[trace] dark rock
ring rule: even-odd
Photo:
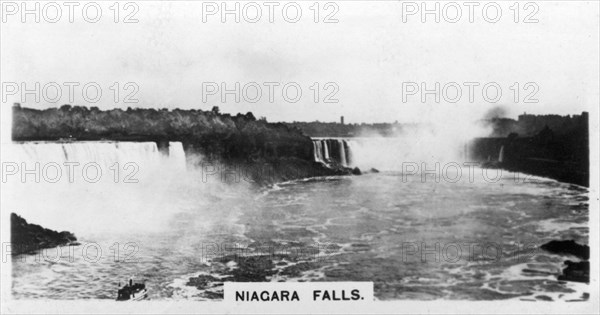
[[[293,277],[298,277],[300,276],[302,272],[307,271],[313,269],[315,269],[316,264],[308,262],[300,262],[300,263],[293,265],[290,266],[284,269],[281,273],[281,275]]]
[[[219,261],[222,263],[226,263],[232,261],[236,262],[238,264],[237,268],[232,271],[232,277],[227,279],[226,281],[241,282],[263,282],[267,281],[267,278],[273,275],[277,272],[273,270],[275,266],[272,260],[273,257],[268,255],[256,256],[243,256],[229,255],[222,257]]]
[[[216,285],[214,284],[220,283],[224,280],[223,279],[219,279],[212,276],[206,275],[200,275],[197,277],[193,277],[189,278],[189,281],[185,284],[188,286],[193,286],[199,289],[204,289],[208,287],[212,287]]]
[[[356,166],[353,170],[352,168],[352,174],[355,175],[362,175],[362,174],[361,170],[357,167]]]
[[[537,300],[546,301],[552,301],[554,300],[550,297],[545,295],[539,295],[535,297]]]
[[[21,217],[14,213],[11,213],[11,250],[13,255],[17,255],[25,253],[30,253],[40,249],[51,248],[64,245],[78,245],[77,240],[74,234],[66,231],[60,232],[44,228],[36,224],[31,224]]]
[[[566,240],[562,241],[551,241],[547,243],[542,245],[541,248],[549,252],[557,254],[565,254],[572,255],[581,259],[588,260],[590,256],[589,247],[590,246],[578,244],[572,240]]]
[[[375,168],[371,168],[370,171],[372,173],[379,173],[380,171],[379,170]]]
[[[300,158],[290,157],[280,157],[276,159],[257,158],[253,163],[247,163],[242,161],[232,164],[233,169],[241,169],[245,180],[249,179],[258,186],[267,186],[279,182],[305,178],[339,175],[346,175],[350,174],[340,169],[331,168],[317,162],[304,160]]]
[[[589,283],[589,272],[590,266],[589,261],[573,262],[568,260],[564,262],[567,266],[563,271],[562,275],[558,276],[558,280],[564,281],[568,281]]]
[[[586,300],[590,299],[589,298],[589,293],[586,293],[584,292],[581,297],[581,299]]]
[[[224,297],[224,293],[222,292],[217,292],[207,291],[204,293],[207,298],[212,299],[223,299]]]

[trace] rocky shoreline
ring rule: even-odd
[[[548,252],[559,255],[578,258],[580,261],[565,260],[564,263],[567,267],[562,270],[562,274],[556,278],[560,281],[568,281],[588,283],[590,278],[589,274],[590,270],[590,266],[589,262],[590,252],[589,246],[585,245],[581,245],[572,240],[562,240],[560,241],[554,240],[540,246],[540,248]]]
[[[60,232],[48,229],[36,224],[28,223],[25,219],[14,213],[11,213],[11,249],[12,255],[16,255],[32,253],[42,249],[64,246],[78,245],[77,239],[73,233],[65,231]]]

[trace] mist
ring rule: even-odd
[[[166,231],[171,227],[172,220],[179,214],[192,213],[199,230],[208,230],[212,224],[224,224],[235,219],[236,204],[245,204],[239,198],[248,198],[249,184],[243,180],[238,183],[224,183],[219,176],[208,177],[198,163],[204,159],[199,155],[185,157],[181,143],[171,143],[172,152],[166,155],[157,151],[155,143],[95,142],[71,143],[30,143],[3,145],[3,151],[7,153],[4,162],[16,161],[19,166],[18,174],[7,176],[2,190],[3,208],[20,215],[30,222],[55,230],[73,232],[76,236],[89,239],[105,233],[113,235],[125,235],[133,233],[158,233]],[[89,167],[87,178],[82,176],[84,167],[91,162],[98,163],[102,172],[98,182],[95,168]],[[24,165],[28,170],[35,170],[35,163],[39,163],[39,179],[33,173],[22,177]],[[74,170],[71,181],[69,171],[62,165],[69,162],[80,163]],[[57,176],[56,166],[61,166],[62,176]],[[70,151],[68,155],[63,154],[63,150]],[[44,167],[53,163],[52,167]]]
[[[468,159],[464,148],[472,138],[488,136],[493,128],[478,122],[481,118],[477,112],[464,111],[460,112],[441,109],[424,118],[422,123],[414,125],[408,125],[404,128],[396,131],[392,137],[372,134],[362,134],[348,141],[352,152],[352,164],[363,169],[375,168],[381,170],[401,171],[403,163],[425,163],[432,167],[435,162],[444,163],[455,162],[460,164]]]

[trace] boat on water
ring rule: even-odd
[[[148,292],[144,283],[133,283],[133,279],[129,279],[128,283],[120,289],[118,291],[117,301],[139,301],[147,298]],[[120,288],[120,283],[119,286]]]

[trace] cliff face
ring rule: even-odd
[[[475,139],[471,146],[471,158],[475,160],[484,161],[490,160],[494,162],[498,160],[500,149],[504,146],[504,156],[503,161],[498,163],[499,167],[513,171],[521,172],[555,179],[561,181],[589,187],[589,131],[587,114],[574,118],[569,118],[570,123],[563,129],[557,127],[551,128],[546,125],[534,135],[523,137],[516,133],[511,133],[506,137],[484,138]],[[535,125],[523,124],[523,128],[535,129]]]
[[[312,161],[312,141],[300,131],[282,124],[274,124],[255,119],[252,113],[234,116],[219,113],[217,108],[212,111],[191,110],[119,109],[102,111],[95,107],[89,108],[78,106],[65,105],[61,107],[41,110],[13,106],[13,125],[12,136],[14,141],[41,140],[55,140],[72,137],[79,140],[154,141],[181,141],[186,148],[196,150],[210,158],[231,159],[255,159],[261,157],[292,157]]]
[[[37,250],[65,245],[76,245],[77,238],[72,233],[64,231],[60,232],[44,228],[38,225],[29,223],[24,219],[14,213],[11,213],[11,250],[13,255],[15,255],[32,252]]]

